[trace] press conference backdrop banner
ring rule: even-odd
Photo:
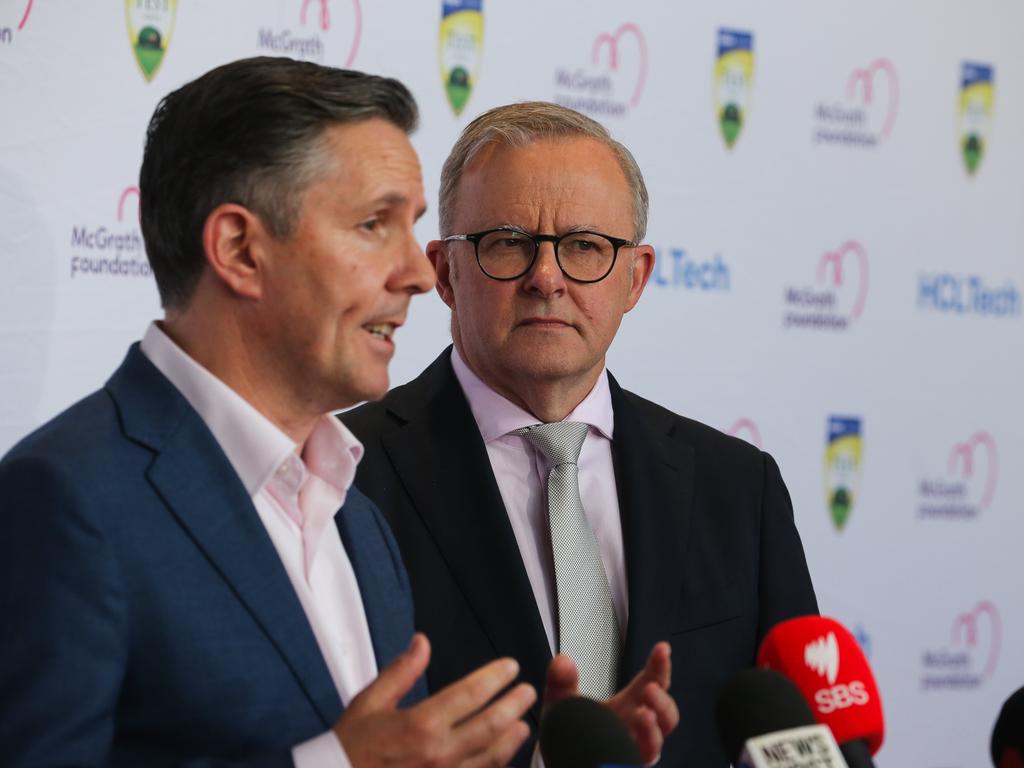
[[[1001,702],[1024,681],[1024,565],[1024,410],[1019,403],[1024,367],[1024,48],[1024,5],[1003,0],[960,3],[907,0],[739,2],[473,0],[141,0],[77,3],[50,0],[0,0],[0,451],[104,381],[160,308],[139,232],[137,179],[146,122],[161,96],[219,63],[254,55],[287,55],[399,77],[413,89],[423,113],[414,142],[422,157],[428,197],[434,201],[441,164],[461,128],[483,109],[512,101],[544,98],[574,107],[600,120],[636,154],[652,194],[649,240],[657,249],[657,269],[639,306],[626,318],[608,361],[623,385],[682,413],[748,440],[775,455],[787,480],[823,610],[853,629],[868,653],[885,700],[888,734],[878,765],[975,768],[987,763],[987,739]],[[413,378],[449,340],[446,307],[433,295],[416,298],[392,368],[394,384]],[[422,242],[436,235],[436,205],[417,228]]]

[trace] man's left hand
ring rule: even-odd
[[[671,678],[670,645],[660,641],[652,650],[644,669],[639,673],[622,689],[605,702],[626,724],[640,748],[641,756],[647,765],[653,765],[659,758],[664,740],[678,725],[679,711],[668,691]],[[545,708],[562,699],[578,694],[578,675],[575,664],[568,656],[558,655],[552,661],[547,671],[544,704]]]

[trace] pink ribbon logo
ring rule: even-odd
[[[138,186],[128,186],[122,192],[119,199],[117,209],[117,221],[121,223],[124,219],[126,204],[129,198],[134,197],[135,201],[136,215],[137,219],[140,215],[139,207],[140,193]]]
[[[888,103],[880,134],[888,137],[893,127],[898,109],[899,97],[899,86],[896,71],[891,61],[886,58],[878,58],[873,61],[865,68],[855,69],[850,75],[847,82],[847,98],[851,100],[857,99],[859,89],[861,102],[868,106],[873,105],[878,77],[881,74],[885,84],[885,90],[888,95]]]
[[[763,449],[762,437],[759,429],[756,423],[750,418],[740,417],[726,430],[726,434],[738,437],[747,441],[759,449]]]
[[[630,100],[630,106],[636,106],[639,102],[645,86],[647,75],[648,58],[646,41],[641,29],[635,24],[631,22],[623,23],[614,33],[601,33],[595,40],[592,47],[592,64],[596,66],[600,63],[603,50],[608,49],[608,67],[614,71],[618,71],[620,64],[620,42],[627,36],[635,39],[639,52],[639,66],[636,82]]]
[[[988,432],[980,431],[974,434],[966,441],[958,443],[952,448],[949,458],[947,471],[949,475],[971,478],[974,476],[978,449],[983,449],[985,473],[982,494],[978,505],[982,509],[987,509],[991,502],[995,492],[998,474],[998,460],[996,443],[994,439]]]
[[[361,40],[362,24],[362,14],[360,0],[352,0],[354,17],[353,26],[354,31],[351,48],[344,64],[346,68],[352,64],[356,56]],[[332,24],[329,4],[330,0],[316,0],[315,4],[319,7],[318,20],[318,25],[321,31],[326,32],[330,31]],[[310,5],[314,4],[314,0],[302,0],[300,11],[300,23],[303,27],[307,26]]]
[[[998,611],[991,601],[981,601],[970,611],[957,616],[952,625],[952,642],[954,646],[966,646],[974,651],[979,644],[980,629],[987,628],[988,640],[987,656],[985,662],[983,673],[988,678],[994,671],[998,661],[1001,644],[1001,621]]]
[[[842,287],[844,283],[846,273],[844,267],[847,256],[852,256],[857,266],[858,277],[855,301],[850,316],[855,319],[860,317],[867,297],[869,282],[869,264],[867,254],[863,247],[859,242],[851,240],[842,244],[838,249],[824,253],[819,261],[817,269],[817,280],[819,284],[828,283],[829,269],[831,268],[832,285],[837,288]]]

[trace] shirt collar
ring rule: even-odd
[[[451,353],[452,368],[467,398],[472,413],[485,443],[501,437],[516,429],[536,424],[538,418],[507,399],[492,389],[471,370],[454,346]],[[603,368],[593,388],[564,420],[583,422],[594,428],[609,440],[613,440],[614,420],[607,371]]]
[[[251,497],[255,497],[274,473],[297,450],[294,441],[235,391],[183,351],[153,322],[140,343],[141,351],[171,382],[198,413],[220,446]],[[363,446],[338,419],[326,413],[318,419],[307,442],[307,449],[314,446],[317,466],[309,469],[344,492],[351,485],[357,465],[363,454]]]

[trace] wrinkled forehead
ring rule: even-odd
[[[489,224],[517,223],[513,218],[500,222],[503,216],[525,216],[524,227],[535,216],[554,216],[559,211],[582,219],[571,224],[598,224],[603,221],[620,226],[617,220],[623,215],[632,222],[632,199],[627,179],[616,156],[608,146],[593,138],[584,136],[537,138],[522,145],[493,140],[479,149],[466,165],[457,187],[452,214],[453,220],[466,224],[483,216]]]

